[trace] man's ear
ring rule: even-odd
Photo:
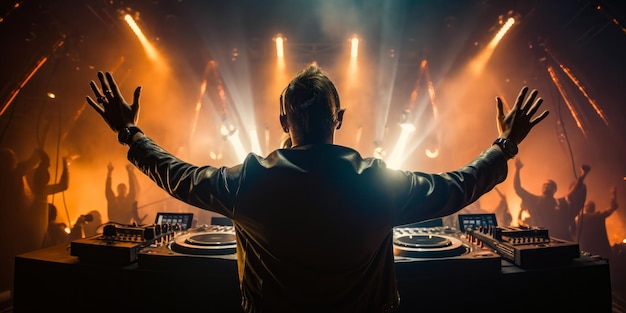
[[[337,124],[336,129],[339,130],[341,128],[344,114],[345,113],[345,109],[340,109],[337,113]]]
[[[281,126],[282,126],[283,130],[285,133],[289,133],[289,127],[287,119],[287,116],[283,114],[282,113],[279,117]]]

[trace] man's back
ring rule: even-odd
[[[308,145],[274,151],[266,158],[250,154],[242,164],[231,168],[197,167],[177,159],[144,137],[129,152],[129,159],[158,184],[176,197],[192,205],[219,213],[233,220],[237,236],[237,253],[244,308],[249,312],[297,311],[336,308],[338,312],[385,312],[398,306],[392,240],[394,226],[446,215],[472,202],[506,177],[506,160],[497,150],[490,149],[467,166],[456,171],[437,175],[387,169],[381,160],[371,158],[363,159],[353,149],[329,144]]]

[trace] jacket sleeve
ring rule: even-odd
[[[147,137],[141,137],[130,148],[127,156],[128,160],[153,181],[162,189],[175,198],[193,206],[218,213],[228,217],[232,217],[233,200],[232,195],[236,190],[238,173],[241,166],[231,168],[206,166],[200,167],[177,158],[159,146],[153,141]]]
[[[449,215],[458,211],[477,200],[483,195],[491,190],[506,179],[508,171],[507,160],[501,152],[493,148],[489,148],[481,153],[477,158],[458,170],[436,174],[430,174],[419,172],[402,171],[403,179],[408,187],[400,188],[405,193],[398,195],[400,200],[396,202],[396,213],[394,219],[394,225],[401,225]]]

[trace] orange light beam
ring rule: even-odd
[[[600,116],[605,123],[608,126],[608,122],[603,112],[603,111],[596,102],[596,101],[591,98],[588,94],[585,89],[567,67],[562,64],[558,64],[562,70],[570,79],[577,87],[579,90],[588,101],[594,109],[596,113]]]
[[[546,48],[543,50],[558,64],[561,69],[576,86],[583,95],[588,101],[594,109],[598,115],[602,118],[606,125],[608,125],[608,121],[605,116],[602,110],[596,102],[596,101],[591,98],[588,94],[583,86],[573,74],[569,68],[562,63]]]
[[[587,136],[586,132],[574,107],[569,99],[567,94],[551,66],[548,66],[547,69],[553,82],[557,88],[568,108],[577,126],[581,131],[586,138]]]
[[[2,116],[6,110],[14,100],[22,89],[30,80],[41,67],[47,62],[48,58],[47,56],[44,56],[36,63],[34,67],[26,76],[18,86],[18,87],[12,90],[9,98],[0,111],[0,116]],[[60,47],[64,44],[65,35],[63,35],[62,39],[56,42],[52,50],[52,54]]]
[[[498,44],[504,36],[511,28],[515,23],[515,19],[510,16],[498,32],[492,39],[487,46],[470,64],[471,68],[476,75],[481,74],[485,66],[491,57],[494,51]]]

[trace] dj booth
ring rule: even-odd
[[[68,311],[73,312],[144,312],[150,310],[166,312],[241,312],[233,231],[232,226],[205,225],[196,229],[169,231],[168,239],[149,236],[142,229],[141,241],[151,244],[129,244],[129,239],[118,239],[135,230],[117,229],[116,241],[87,238],[65,245],[52,247],[16,256],[15,270],[14,312]],[[537,312],[612,312],[610,272],[608,261],[578,254],[574,257],[544,264],[533,263],[527,266],[514,257],[502,257],[500,247],[488,247],[487,238],[476,239],[481,234],[439,226],[405,227],[394,229],[394,256],[401,302],[398,312]],[[551,255],[553,247],[556,255],[565,253],[560,248],[570,246],[550,239],[549,242],[515,244],[516,251],[529,246],[541,247],[541,255]],[[508,237],[514,230],[503,229]],[[199,253],[192,246],[199,242]],[[118,255],[117,259],[110,259],[112,255]]]

